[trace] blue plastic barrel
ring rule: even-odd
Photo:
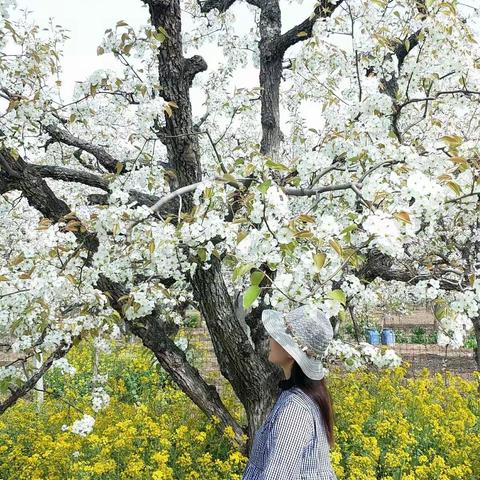
[[[390,345],[394,345],[395,343],[395,335],[393,330],[389,328],[387,328],[382,330],[381,335],[382,344]]]
[[[367,328],[366,331],[366,338],[367,342],[373,345],[377,345],[380,344],[380,335],[378,331],[376,329],[372,328]]]

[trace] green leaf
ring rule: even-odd
[[[456,11],[455,7],[452,3],[448,2],[442,2],[438,5],[441,10],[443,14],[450,16],[454,16],[456,15]]]
[[[246,263],[248,264],[243,264],[238,266],[233,270],[232,281],[234,281],[234,282],[239,278],[240,278],[254,267],[254,263]]]
[[[460,196],[462,194],[462,190],[459,184],[453,181],[448,181],[447,184],[447,186],[453,190],[457,196]]]
[[[66,273],[65,278],[67,278],[71,284],[75,286],[78,283],[76,278],[71,274],[67,274]]]
[[[341,290],[337,289],[332,291],[327,294],[327,298],[338,301],[339,302],[343,305],[345,306],[346,302],[346,297],[345,293]]]
[[[26,257],[21,253],[8,262],[10,266],[16,266],[23,262],[24,261]]]
[[[157,29],[159,33],[161,33],[164,37],[168,39],[169,38],[170,38],[167,32],[163,27],[159,26]]]
[[[149,251],[152,255],[154,253],[155,249],[155,241],[153,240],[151,240],[148,245]]]
[[[335,239],[331,239],[329,242],[330,246],[341,256],[343,252],[343,250],[341,246]]]
[[[356,224],[352,224],[344,228],[341,232],[342,235],[348,233],[349,233],[359,228],[358,227]]]
[[[222,181],[229,183],[237,183],[237,179],[231,173],[227,173],[223,175],[221,179],[222,179]]]
[[[153,37],[160,42],[163,43],[166,38],[166,37],[162,32],[158,31],[153,33]]]
[[[301,214],[296,218],[301,221],[305,223],[316,223],[315,217],[305,214]]]
[[[358,227],[356,224],[351,224],[343,229],[341,233],[343,235],[346,242],[350,242],[351,240],[351,232],[359,228]]]
[[[253,285],[251,285],[245,292],[243,296],[243,308],[245,309],[249,308],[259,295],[261,291],[261,288],[257,286]]]
[[[121,162],[117,162],[115,166],[116,173],[119,174],[120,174],[124,167],[124,164]]]
[[[289,168],[284,165],[277,162],[275,162],[269,159],[266,163],[266,166],[273,170],[282,171],[286,172],[290,170]]]
[[[259,271],[257,270],[252,273],[250,279],[251,277],[251,285],[254,286],[259,286],[265,275],[264,272]]]
[[[433,305],[434,314],[435,318],[440,321],[441,320],[448,314],[448,308],[447,304],[442,302],[443,303],[437,303]]]
[[[133,46],[133,43],[129,44],[128,44],[123,47],[122,51],[127,55],[129,55],[130,52]]]
[[[445,143],[450,147],[457,147],[463,142],[463,138],[459,136],[455,135],[447,135],[440,138]]]
[[[245,168],[244,172],[245,176],[249,176],[250,175],[254,172],[256,167],[255,166],[253,163],[249,163],[245,165]]]
[[[258,186],[258,190],[262,193],[265,194],[271,185],[272,183],[272,181],[270,179],[263,182]]]
[[[19,157],[19,153],[17,149],[13,148],[10,149],[10,154],[14,160],[17,160]]]
[[[314,265],[314,269],[316,273],[319,273],[321,269],[324,265],[326,260],[326,254],[322,252],[321,253],[315,254],[313,255]]]
[[[214,193],[212,188],[210,187],[206,187],[203,192],[203,196],[205,199],[209,199],[212,198]]]
[[[244,230],[240,230],[237,234],[236,238],[236,242],[237,244],[241,242],[248,234],[248,232]]]
[[[12,38],[13,36],[14,41],[18,41],[16,40],[19,39],[19,37],[12,25],[8,20],[4,20],[4,27],[12,33]]]
[[[297,231],[294,233],[294,237],[297,238],[311,238],[313,237],[313,233],[309,230],[300,230],[302,231]]]
[[[449,160],[453,162],[455,164],[464,166],[468,168],[469,167],[469,163],[468,162],[464,157],[458,156],[454,156],[449,158]]]
[[[100,46],[97,49],[97,55],[99,56],[104,54],[105,52],[104,48]]]

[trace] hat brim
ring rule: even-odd
[[[321,380],[326,375],[321,360],[315,359],[307,356],[296,343],[292,336],[285,332],[286,327],[281,314],[282,313],[269,309],[262,311],[262,321],[265,328],[269,335],[277,341],[296,361],[306,376],[314,380]]]

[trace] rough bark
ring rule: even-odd
[[[106,191],[110,192],[108,181],[104,179],[100,176],[89,172],[75,170],[70,168],[51,165],[41,165],[29,164],[29,169],[43,178],[49,178],[71,182],[79,183]],[[158,196],[146,193],[136,190],[129,190],[129,202],[137,202],[138,205],[145,205],[150,207],[160,200]],[[177,215],[179,206],[178,198],[173,198],[158,210],[159,214],[164,216],[173,215]],[[91,204],[107,204],[108,194],[92,194],[87,197]]]
[[[262,3],[260,18],[260,40],[259,44],[260,58],[260,73],[259,78],[261,90],[261,120],[262,130],[261,153],[276,159],[279,153],[282,136],[280,128],[280,112],[279,108],[280,94],[280,81],[281,81],[283,54],[278,54],[275,50],[275,41],[281,36],[281,13],[278,0],[269,0]]]
[[[163,27],[169,36],[158,50],[158,68],[159,82],[162,87],[161,95],[166,102],[173,101],[176,105],[172,116],[165,114],[165,126],[159,133],[159,137],[166,146],[168,158],[177,175],[179,186],[184,186],[201,180],[201,166],[198,139],[193,129],[192,112],[189,91],[193,79],[196,74],[207,69],[205,61],[199,56],[188,58],[183,57],[181,30],[181,13],[179,1],[156,0],[143,0],[149,7],[152,25],[156,28]],[[185,196],[185,211],[191,207],[191,200]]]
[[[124,163],[117,160],[104,149],[101,147],[70,134],[67,130],[61,129],[53,125],[47,125],[43,127],[51,135],[51,141],[60,142],[66,145],[76,147],[93,155],[104,168],[106,171],[114,173],[120,173],[125,172],[124,168]]]
[[[266,348],[260,351],[254,349],[243,327],[235,313],[235,308],[222,277],[220,273],[221,269],[220,261],[214,257],[210,269],[197,268],[192,282],[195,298],[199,305],[203,318],[205,318],[222,375],[230,382],[237,396],[245,408],[248,422],[247,431],[251,442],[254,433],[263,421],[278,393],[276,385],[280,379],[278,369],[268,362]],[[250,441],[246,449],[251,448]]]

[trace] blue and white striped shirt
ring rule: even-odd
[[[251,454],[241,480],[337,480],[330,461],[329,448],[324,422],[317,404],[311,397],[298,387],[292,387],[281,392],[274,406],[263,424],[255,434]]]

